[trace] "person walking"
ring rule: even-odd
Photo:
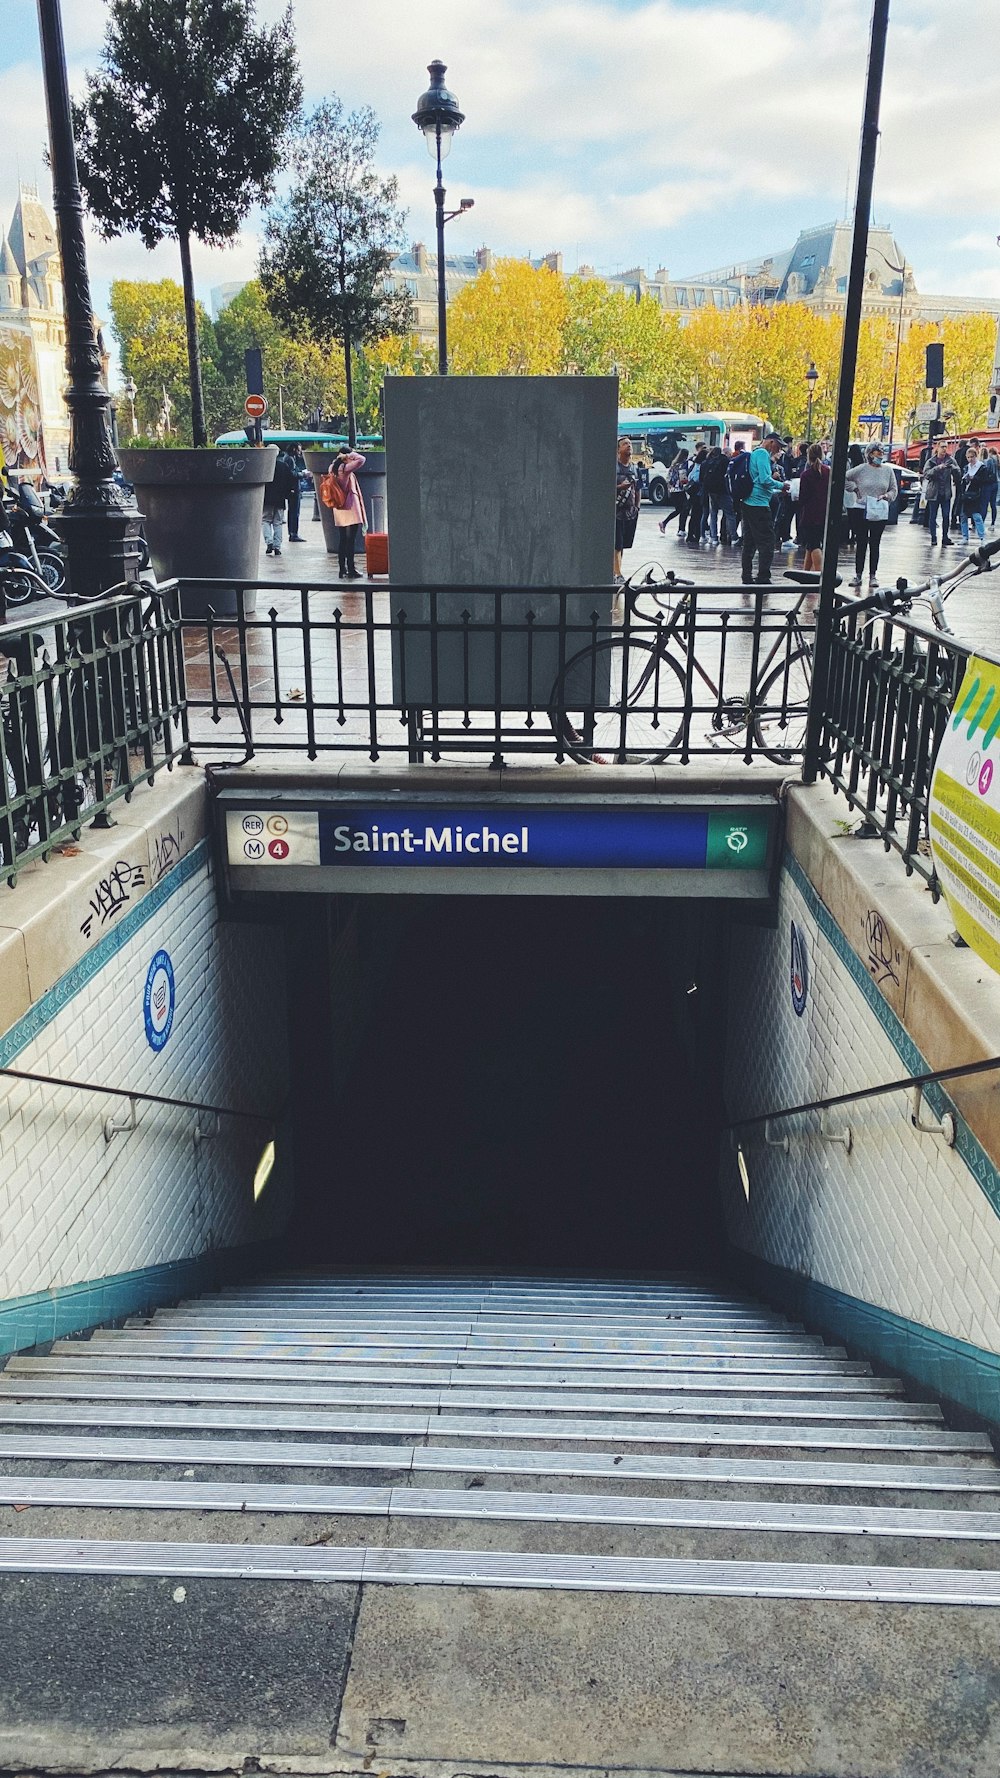
[[[969,540],[969,525],[972,520],[979,541],[985,541],[985,516],[988,504],[991,481],[990,470],[976,443],[970,443],[963,472],[960,515],[962,544],[967,544]]]
[[[272,480],[265,488],[262,522],[263,534],[267,555],[281,556],[282,551],[283,529],[286,504],[296,478],[292,460],[287,452],[279,450],[275,464]]]
[[[921,486],[921,493],[925,503],[930,544],[937,544],[937,526],[940,517],[942,546],[951,546],[949,528],[951,512],[953,463],[946,446],[939,443],[925,465]]]
[[[988,492],[989,514],[989,530],[994,533],[996,529],[996,499],[1000,493],[1000,458],[996,453],[995,446],[991,445],[986,453],[986,466],[989,470],[989,487]]]
[[[305,542],[299,531],[299,526],[303,477],[307,475],[306,465],[301,445],[295,445],[289,454],[291,459],[294,471],[294,480],[289,494],[287,507],[288,523],[288,542]]]
[[[801,474],[798,501],[799,540],[805,553],[803,566],[806,570],[819,573],[822,569],[822,553],[830,485],[830,469],[823,461],[822,446],[817,442],[808,448],[806,465]]]
[[[721,447],[715,446],[709,452],[701,472],[701,483],[704,497],[702,535],[710,537],[714,546],[720,544],[719,519],[723,512],[723,498],[726,486],[727,459]]]
[[[640,487],[637,469],[632,462],[632,447],[628,438],[621,438],[618,446],[616,480],[614,578],[616,586],[623,582],[622,557],[624,551],[631,548],[634,540],[640,505]]]
[[[335,476],[344,497],[344,506],[333,508],[334,521],[337,528],[338,546],[339,579],[362,579],[355,567],[355,553],[359,531],[366,523],[366,511],[356,472],[366,461],[365,456],[357,451],[341,450],[330,465],[330,473]]]
[[[703,445],[699,445],[688,468],[688,498],[689,502],[688,517],[687,540],[689,544],[698,544],[701,538],[706,501],[702,480],[707,453],[707,448]]]
[[[853,491],[858,500],[858,534],[855,555],[855,575],[849,584],[857,588],[861,585],[867,554],[869,565],[869,588],[876,587],[881,538],[889,519],[890,505],[898,496],[898,487],[894,469],[884,462],[884,452],[881,444],[873,443],[866,448],[866,463],[848,471],[845,485]]]
[[[661,519],[658,526],[660,534],[664,536],[671,518],[676,517],[678,524],[677,535],[679,539],[683,534],[687,516],[688,503],[687,482],[688,450],[682,447],[677,452],[668,469],[666,485],[667,489],[666,502],[673,510]]]
[[[756,554],[758,569],[755,584],[771,584],[771,569],[775,548],[775,533],[771,505],[772,497],[783,486],[775,475],[776,460],[783,447],[783,442],[775,433],[750,453],[748,467],[750,491],[742,500],[742,535],[741,581],[743,585],[754,584],[753,563]]]

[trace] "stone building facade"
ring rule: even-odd
[[[66,471],[69,445],[68,415],[63,398],[66,336],[61,265],[54,225],[33,187],[22,186],[8,231],[0,230],[0,447],[9,466],[56,476]]]

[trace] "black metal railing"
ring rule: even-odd
[[[188,756],[184,649],[177,587],[169,585],[152,592],[144,588],[54,612],[41,602],[0,627],[0,879],[13,884],[20,867],[76,835],[89,822],[107,823],[109,807],[163,767]]]
[[[401,755],[412,761],[601,761],[625,766],[727,755],[736,762],[798,764],[803,750],[811,661],[813,589],[705,587],[642,588],[612,609],[614,588],[380,587],[367,584],[356,590],[259,582],[239,586],[234,616],[217,615],[231,586],[201,582],[197,594],[208,601],[207,615],[183,619],[187,660],[187,706],[192,742],[200,756],[220,751],[363,755],[372,760]],[[192,589],[180,586],[185,606]]]
[[[937,898],[939,887],[927,840],[928,799],[934,762],[972,647],[906,616],[878,617],[841,608],[831,629],[828,689],[819,721],[817,769],[862,817],[861,834],[877,838],[901,856],[907,871],[921,876]]]

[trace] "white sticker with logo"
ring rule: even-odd
[[[228,859],[231,866],[318,865],[320,861],[319,842],[319,818],[315,812],[302,813],[256,812],[228,812],[227,817],[227,839]]]

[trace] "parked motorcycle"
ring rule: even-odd
[[[59,536],[47,522],[44,506],[37,492],[29,482],[22,480],[11,487],[11,501],[5,504],[1,522],[5,524],[12,538],[14,549],[24,556],[33,570],[53,593],[62,592],[66,584],[66,569]]]

